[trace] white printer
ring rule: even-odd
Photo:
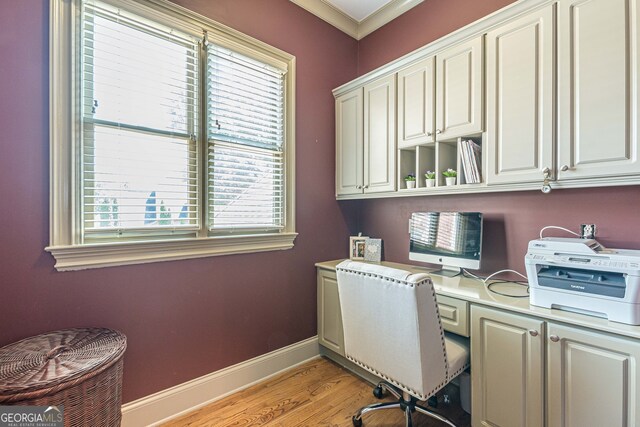
[[[612,321],[635,325],[640,325],[640,250],[606,249],[594,239],[564,238],[549,237],[530,241],[525,259],[526,270],[530,287],[530,304],[543,307],[567,310],[589,315],[607,318]]]

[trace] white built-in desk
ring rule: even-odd
[[[472,426],[608,426],[640,426],[640,327],[611,322],[605,319],[552,309],[530,306],[528,298],[513,298],[491,293],[481,281],[461,276],[451,278],[432,275],[444,330],[471,338]],[[344,356],[343,335],[335,268],[342,260],[317,263],[318,293],[318,335],[322,354],[361,374]],[[381,262],[386,266],[429,274],[430,269],[404,264]],[[522,295],[525,291],[524,286],[505,284],[497,288],[502,292]]]

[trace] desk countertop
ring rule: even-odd
[[[433,274],[432,279],[437,294],[465,300],[472,303],[537,317],[547,320],[560,322],[624,336],[640,340],[640,326],[635,326],[609,321],[605,319],[554,309],[550,309],[529,305],[529,298],[515,298],[499,295],[489,291],[480,280],[459,276],[451,278]],[[434,270],[416,266],[382,261],[380,265],[407,270],[416,273],[428,273]],[[500,286],[499,291],[505,293],[523,295],[524,287],[516,284],[505,284]],[[336,266],[344,260],[335,260],[316,263],[316,268],[335,271]]]

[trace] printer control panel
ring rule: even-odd
[[[587,265],[608,268],[623,268],[621,269],[639,268],[640,264],[632,262],[613,261],[606,259],[601,259],[584,257],[574,256],[550,256],[531,254],[529,258],[536,260],[545,261],[552,261],[578,265]]]
[[[592,260],[594,261],[590,264],[592,265],[602,267],[622,268],[626,269],[633,268],[638,268],[639,264],[637,263],[633,263],[621,262],[605,260]]]

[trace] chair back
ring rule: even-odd
[[[388,381],[421,400],[426,399],[447,382],[448,367],[444,334],[440,320],[433,285],[428,275],[353,261],[344,261],[336,267],[343,326],[346,357],[372,373]]]

